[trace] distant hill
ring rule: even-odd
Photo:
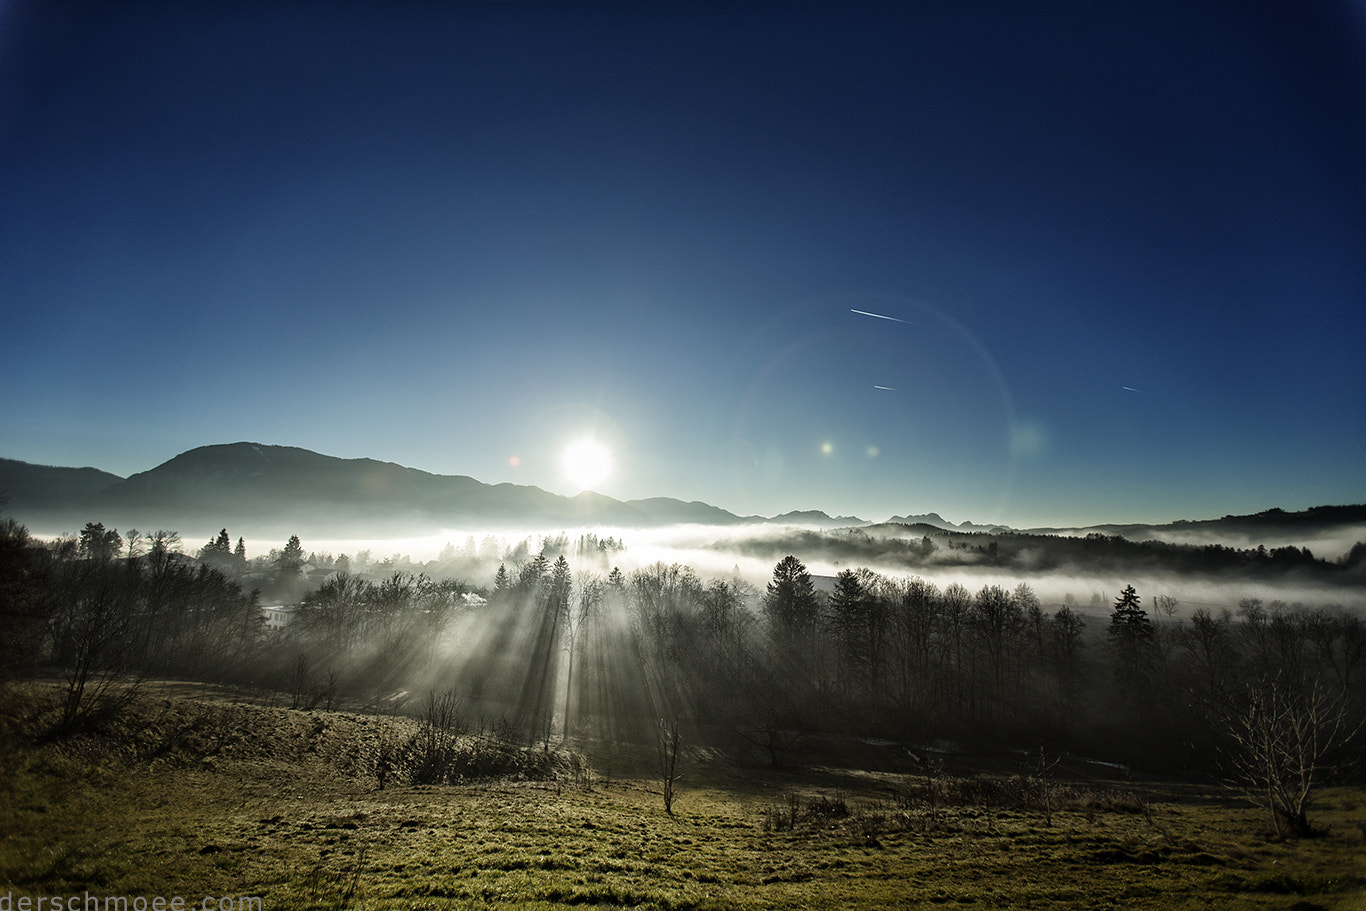
[[[1155,540],[1179,542],[1222,541],[1240,541],[1254,544],[1282,538],[1325,536],[1339,530],[1347,531],[1366,525],[1366,505],[1347,505],[1343,506],[1319,506],[1291,513],[1277,507],[1249,515],[1227,515],[1217,519],[1199,520],[1180,520],[1163,524],[1107,524],[1079,527],[1049,527],[1028,529],[1031,534],[1083,535],[1094,534],[1122,537],[1132,541]]]
[[[590,526],[644,528],[685,524],[719,526],[786,525],[817,529],[871,529],[865,519],[829,515],[817,510],[794,511],[771,517],[740,516],[708,503],[660,497],[623,501],[590,491],[568,498],[529,485],[488,484],[464,475],[440,475],[373,459],[343,459],[296,447],[241,442],[198,447],[127,479],[92,468],[53,467],[0,458],[0,494],[9,498],[0,510],[42,532],[73,531],[89,520],[120,528],[199,530],[226,526],[261,533],[369,537],[420,535],[441,529],[524,530]],[[893,517],[886,523],[919,536],[937,531],[966,535],[1105,535],[1136,541],[1267,543],[1296,541],[1317,543],[1319,536],[1338,535],[1328,551],[1344,552],[1366,524],[1366,506],[1321,506],[1299,512],[1271,509],[1252,515],[1154,525],[1118,524],[1019,531],[1002,526],[949,522],[937,513]]]
[[[43,514],[80,506],[100,491],[123,481],[119,476],[90,467],[72,468],[37,465],[10,459],[0,459],[0,496],[6,499],[2,508],[9,513]]]
[[[1138,540],[1095,532],[1079,536],[1016,531],[992,532],[949,530],[923,522],[911,524],[891,522],[855,528],[825,529],[811,528],[789,529],[775,535],[755,534],[716,542],[712,548],[770,561],[789,553],[843,567],[872,566],[926,575],[974,572],[1028,576],[1065,576],[1129,578],[1180,576],[1188,580],[1287,582],[1338,586],[1359,592],[1366,579],[1366,544],[1343,545],[1354,533],[1366,531],[1361,524],[1334,526],[1349,533],[1339,537],[1336,552],[1318,556],[1305,546],[1253,544],[1234,547],[1224,543],[1167,542],[1152,536]],[[1301,530],[1297,537],[1316,537],[1329,532],[1316,526]]]
[[[304,534],[350,535],[411,534],[439,528],[502,528],[602,526],[653,527],[679,524],[734,525],[775,521],[829,525],[863,522],[857,519],[833,519],[822,512],[797,513],[771,520],[756,516],[742,517],[708,504],[661,497],[624,502],[590,491],[568,498],[528,485],[486,484],[468,476],[437,475],[392,463],[366,459],[343,459],[296,447],[243,442],[199,447],[125,479],[90,469],[42,469],[6,459],[0,481],[19,493],[11,496],[12,513],[25,522],[31,517],[73,528],[93,519],[112,527],[242,526]]]
[[[793,511],[764,520],[768,523],[801,525],[828,528],[863,526],[871,523],[857,517],[849,516],[830,517],[826,513],[816,510],[806,510],[802,511]]]
[[[998,532],[1011,530],[1008,526],[998,525],[978,525],[970,521],[965,521],[958,525],[944,519],[937,513],[932,512],[927,514],[898,517],[894,516],[888,519],[886,523],[908,525],[926,525],[945,530],[971,532],[977,531],[986,532]]]

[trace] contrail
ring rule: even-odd
[[[875,384],[874,387],[875,389],[889,391],[896,391],[895,387],[891,387],[880,385]]]
[[[908,321],[898,318],[851,308],[851,312],[861,315],[885,320],[908,323]]]
[[[1122,386],[1121,388],[1126,391],[1137,392],[1142,392],[1142,390],[1133,387],[1127,386]]]

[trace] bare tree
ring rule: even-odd
[[[1216,720],[1229,745],[1227,755],[1234,785],[1269,812],[1276,834],[1312,835],[1314,831],[1307,817],[1315,790],[1331,768],[1331,755],[1353,738],[1362,726],[1362,719],[1353,717],[1345,696],[1332,692],[1316,681],[1303,687],[1294,687],[1280,676],[1261,679],[1249,686],[1243,698],[1227,706]]]
[[[677,795],[677,783],[682,777],[679,768],[679,754],[681,739],[678,718],[660,719],[657,741],[659,768],[664,805],[667,815],[673,816],[673,805]]]
[[[113,566],[88,559],[78,570],[80,575],[68,591],[66,609],[57,618],[57,655],[66,666],[66,687],[61,724],[68,726],[102,708],[110,708],[132,698],[142,679],[134,661],[133,606],[126,573]]]

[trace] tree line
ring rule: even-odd
[[[775,536],[728,542],[716,546],[755,556],[786,552],[818,556],[839,564],[872,563],[903,566],[912,571],[931,572],[944,567],[973,566],[1030,573],[1065,572],[1077,566],[1119,575],[1159,570],[1176,574],[1221,577],[1293,578],[1332,584],[1359,585],[1366,577],[1366,544],[1358,543],[1338,559],[1318,558],[1308,547],[1295,546],[1235,548],[1220,544],[1180,544],[1154,540],[1138,541],[1096,532],[1079,537],[1021,532],[957,532],[921,525],[886,525],[877,527],[828,530],[791,530]]]

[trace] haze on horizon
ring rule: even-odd
[[[1055,3],[1041,13],[981,6],[527,5],[174,8],[132,2],[111,10],[13,2],[0,11],[0,294],[6,307],[3,457],[134,474],[200,445],[249,440],[553,490],[704,501],[744,516],[812,509],[873,519],[919,513],[1019,527],[1175,520],[1365,501],[1366,169],[1366,22],[1354,7]]]

